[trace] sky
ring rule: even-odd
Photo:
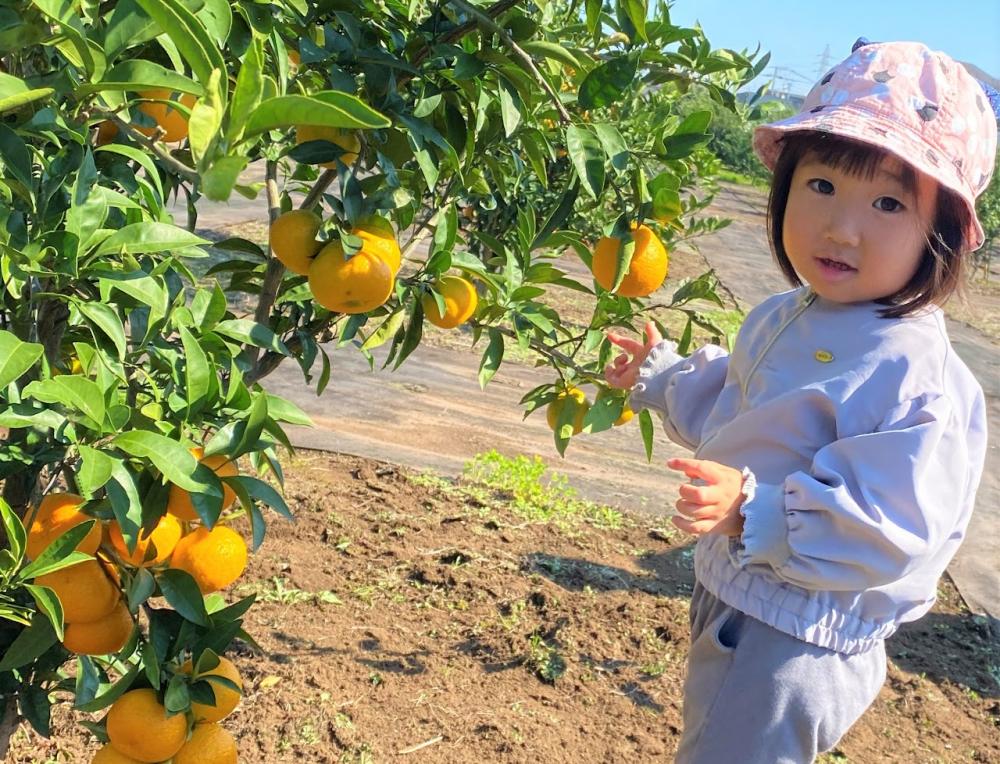
[[[788,79],[776,83],[782,90],[786,84],[792,93],[803,95],[831,67],[848,56],[855,40],[862,36],[874,41],[906,40],[919,41],[956,59],[974,64],[996,79],[1000,79],[1000,0],[834,0],[830,2],[798,0],[675,0],[670,9],[671,23],[682,26],[693,26],[698,20],[713,48],[754,49],[759,41],[763,51],[771,51],[772,57],[764,74],[769,80],[775,67],[785,68],[777,74]],[[828,44],[829,56],[824,64],[823,57]]]

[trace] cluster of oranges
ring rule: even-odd
[[[229,586],[241,575],[247,564],[247,545],[239,533],[219,523],[210,530],[201,525],[188,491],[172,484],[166,512],[151,531],[141,534],[131,552],[117,521],[96,521],[75,549],[95,558],[35,578],[35,584],[51,588],[62,603],[65,623],[63,645],[74,654],[105,655],[120,651],[132,635],[136,622],[122,595],[119,568],[169,567],[190,573],[204,595]],[[239,703],[243,684],[237,668],[227,659],[219,656],[218,663],[197,673],[190,659],[175,668],[175,673],[190,675],[192,681],[206,680],[214,694],[214,704],[192,703],[190,714],[168,714],[153,688],[131,689],[114,702],[107,717],[108,743],[92,759],[93,764],[126,764],[170,761],[174,764],[235,764],[238,755],[234,738],[217,723],[231,713]],[[58,537],[93,518],[82,511],[84,498],[68,492],[53,492],[43,497],[28,528],[26,554],[34,560]],[[238,475],[238,467],[224,456],[205,456],[202,448],[193,448],[191,454],[221,477]],[[229,486],[224,486],[223,509],[229,508],[237,498]]]
[[[210,530],[199,524],[188,491],[172,485],[167,510],[150,532],[140,534],[134,549],[130,552],[118,521],[96,522],[76,549],[96,557],[38,577],[34,583],[52,588],[62,604],[66,626],[63,643],[70,652],[87,655],[105,655],[119,651],[132,635],[134,621],[122,597],[117,566],[140,567],[167,566],[189,572],[205,595],[231,585],[241,575],[247,564],[247,546],[241,535],[227,526],[218,524]],[[34,559],[54,540],[72,528],[93,519],[81,510],[85,499],[72,493],[54,492],[43,498],[28,529],[26,553]],[[221,456],[203,457],[203,450],[195,448],[192,453],[221,477],[238,474],[236,465]],[[235,501],[235,493],[226,485],[223,503],[226,509]]]
[[[349,257],[340,239],[324,242],[316,239],[324,221],[312,210],[299,209],[287,212],[279,216],[270,227],[269,241],[272,252],[292,273],[307,276],[314,297],[319,304],[331,311],[348,314],[369,312],[385,303],[394,291],[396,277],[402,265],[402,254],[391,222],[382,216],[370,215],[353,226],[349,233],[361,240],[361,248]],[[457,327],[473,316],[478,305],[478,296],[473,284],[463,277],[446,275],[435,281],[432,287],[443,298],[444,310],[429,292],[422,297],[422,304],[426,318],[435,325],[447,329]]]
[[[219,722],[231,714],[239,703],[242,695],[243,681],[236,667],[226,657],[219,657],[215,667],[194,673],[192,661],[188,660],[177,669],[177,673],[191,675],[192,680],[204,680],[211,686],[215,701],[213,705],[192,702],[190,714],[169,714],[153,688],[140,688],[126,692],[112,704],[106,719],[107,743],[93,757],[90,764],[137,764],[169,761],[173,764],[237,764],[238,754],[236,740]]]

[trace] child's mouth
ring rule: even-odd
[[[826,269],[838,272],[846,272],[855,271],[856,269],[844,263],[827,258],[817,258],[817,261]]]

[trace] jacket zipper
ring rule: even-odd
[[[797,309],[778,329],[765,346],[749,370],[741,386],[742,399],[746,400],[748,387],[752,376],[771,348],[784,332],[816,299],[817,294],[810,289]],[[715,438],[714,434],[709,440],[701,444],[695,454],[695,458]]]
[[[810,290],[803,300],[801,305],[779,328],[776,333],[772,336],[750,368],[745,378],[741,387],[742,397],[745,399],[747,395],[749,383],[753,375],[772,347],[779,338],[784,332],[816,299],[816,293]]]

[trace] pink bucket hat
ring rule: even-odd
[[[781,150],[781,137],[788,132],[807,130],[826,132],[876,146],[894,155],[957,194],[966,203],[972,221],[964,236],[969,252],[981,247],[985,237],[975,210],[975,198],[987,188],[992,174],[997,150],[997,121],[983,87],[959,64],[946,55],[914,42],[866,43],[823,77],[807,96],[798,115],[756,128],[752,145],[763,163],[773,171]]]

